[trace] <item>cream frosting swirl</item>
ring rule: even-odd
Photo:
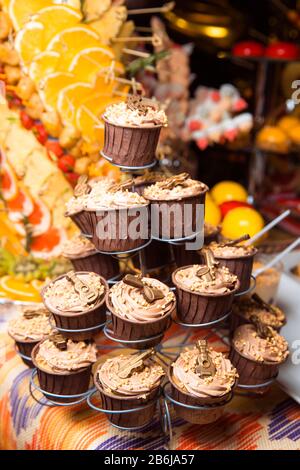
[[[286,340],[273,329],[270,327],[272,331],[272,337],[262,338],[259,336],[254,325],[250,324],[245,324],[237,328],[234,334],[233,342],[234,348],[244,356],[250,359],[261,363],[265,361],[267,362],[280,363],[284,362],[288,355],[288,344]]]
[[[237,276],[233,274],[225,267],[219,267],[215,269],[215,279],[210,281],[206,280],[197,274],[200,269],[206,267],[206,265],[194,265],[185,267],[176,271],[174,275],[174,281],[179,288],[186,289],[196,293],[221,295],[233,291],[237,286],[238,280]]]
[[[270,326],[274,328],[281,328],[284,324],[286,319],[285,315],[281,309],[274,305],[271,305],[272,311],[263,306],[261,306],[253,300],[248,298],[246,298],[237,301],[233,306],[233,313],[240,315],[250,322],[251,315],[256,315],[263,324]]]
[[[119,377],[118,373],[125,368],[130,357],[130,355],[121,355],[116,357],[106,360],[102,366],[97,370],[97,378],[104,390],[120,395],[131,397],[143,397],[156,388],[160,386],[161,380],[164,375],[164,372],[161,366],[149,360],[145,360],[142,367],[137,370],[132,372],[129,377],[124,379]]]
[[[82,341],[78,342],[75,342],[70,339],[66,340],[67,344],[67,350],[61,350],[56,346],[52,340],[48,339],[39,344],[39,346],[35,358],[37,365],[44,369],[56,372],[65,372],[78,370],[89,366],[97,360],[97,350],[95,344],[91,343],[88,344]]]
[[[119,190],[115,192],[106,191],[105,193],[99,194],[90,193],[86,201],[85,208],[88,210],[106,210],[113,209],[132,208],[136,208],[146,206],[150,203],[137,193],[126,190]]]
[[[237,258],[246,256],[253,255],[256,253],[257,249],[253,246],[237,245],[229,246],[225,246],[216,242],[212,242],[209,246],[213,253],[216,258]]]
[[[114,104],[107,107],[103,117],[112,124],[127,127],[125,126],[136,127],[142,127],[167,126],[167,117],[164,110],[155,108],[157,103],[153,102],[153,106],[147,106],[144,112],[140,112],[139,108],[135,109],[128,106],[126,102],[122,102],[120,103]]]
[[[129,285],[122,281],[115,284],[110,290],[109,295],[109,299],[116,314],[133,322],[142,323],[154,321],[167,315],[171,312],[176,302],[174,293],[170,291],[169,287],[156,279],[150,278],[142,278],[143,283],[148,286],[161,290],[164,295],[164,298],[155,300],[151,303],[148,302],[143,295],[141,289]]]
[[[91,309],[95,307],[103,297],[105,292],[105,287],[100,276],[92,272],[81,274],[76,273],[77,277],[86,284],[93,290],[97,292],[98,296],[96,300],[90,303],[85,300],[85,298],[78,293],[72,281],[68,277],[64,276],[56,279],[47,285],[43,293],[43,299],[47,307],[57,309],[62,312],[71,312],[76,313]]]
[[[73,196],[66,204],[66,211],[67,215],[71,215],[79,212],[85,209],[89,200],[97,199],[101,199],[101,196],[106,193],[109,188],[114,184],[114,181],[110,178],[105,177],[97,180],[93,180],[88,183],[91,188],[90,193],[81,195],[77,197]]]
[[[215,367],[216,371],[214,375],[208,377],[202,378],[195,372],[198,364],[199,351],[196,347],[182,352],[175,362],[172,365],[172,378],[177,386],[184,392],[200,398],[215,397],[220,397],[230,392],[235,383],[238,376],[237,372],[229,360],[221,353],[215,351],[210,348],[209,353],[211,359]]]
[[[72,258],[85,257],[96,253],[97,252],[93,244],[85,237],[80,234],[76,234],[75,236],[65,242],[63,246],[63,250],[62,255],[67,258]]]
[[[181,200],[181,199],[199,195],[201,193],[208,190],[208,187],[203,183],[199,181],[188,178],[182,184],[178,184],[171,188],[166,188],[165,186],[169,179],[165,179],[164,181],[159,181],[156,183],[145,188],[143,194],[146,199],[153,200]]]
[[[30,307],[30,315],[29,313],[29,308],[23,308],[21,316],[15,319],[13,319],[9,322],[8,329],[9,334],[17,341],[29,341],[40,341],[44,338],[50,334],[52,329],[49,322],[49,313],[42,304],[41,306],[34,306]]]

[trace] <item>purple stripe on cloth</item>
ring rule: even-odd
[[[289,413],[295,409],[297,405],[290,399],[280,404],[275,408],[271,414],[271,420],[268,429],[270,440],[278,440],[282,439],[287,438],[293,441],[297,441],[300,437],[300,418],[293,419],[293,422],[289,417]]]

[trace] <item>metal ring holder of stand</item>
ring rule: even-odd
[[[59,406],[66,407],[76,405],[86,401],[88,397],[91,393],[95,391],[95,387],[91,387],[88,391],[80,394],[68,395],[61,395],[52,393],[44,390],[40,388],[40,386],[35,383],[35,379],[37,375],[37,370],[38,369],[34,368],[31,375],[29,386],[30,395],[35,401],[41,405],[50,407],[54,407]],[[70,400],[74,399],[73,401],[67,402],[59,402],[54,399],[63,399]],[[38,392],[41,393],[44,399],[43,401],[39,398],[34,395]]]

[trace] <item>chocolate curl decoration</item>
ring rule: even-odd
[[[129,274],[128,274],[123,278],[123,282],[128,285],[132,287],[136,288],[142,291],[142,293],[145,299],[148,303],[152,303],[157,300],[162,299],[164,298],[164,294],[160,289],[149,286],[144,284],[140,277]]]
[[[197,347],[199,351],[199,355],[197,360],[196,373],[202,378],[214,376],[216,372],[216,369],[208,350],[208,347],[207,340],[199,340],[197,343]]]
[[[189,178],[189,174],[185,172],[180,174],[179,174],[168,178],[160,184],[160,187],[163,189],[170,189],[170,190],[176,187],[177,186],[185,186],[185,183],[188,178]]]
[[[114,193],[118,191],[123,191],[131,188],[134,184],[134,180],[135,179],[131,178],[122,183],[112,185],[108,190],[109,192]]]
[[[263,339],[272,338],[274,335],[274,331],[270,326],[263,324],[257,315],[251,315],[250,318],[251,323],[255,326],[258,336]]]
[[[90,304],[95,301],[96,301],[99,295],[98,291],[93,289],[79,278],[74,271],[71,271],[66,274],[66,277],[73,283],[74,287],[74,289],[80,297],[80,299],[84,302],[88,304]]]
[[[125,364],[125,368],[123,363],[122,365],[122,370],[118,371],[117,376],[122,379],[125,379],[131,376],[133,372],[143,367],[144,365],[144,361],[150,357],[155,354],[155,352],[153,348],[150,349],[140,353],[133,354],[130,358]]]
[[[23,310],[23,317],[27,319],[31,319],[36,317],[44,315],[49,316],[50,314],[50,313],[47,309],[42,307],[38,309],[34,309],[29,307]]]
[[[254,293],[251,297],[257,304],[269,312],[275,315],[277,315],[277,311],[276,310],[272,305],[265,302],[263,300],[258,294]]]
[[[206,266],[200,268],[197,272],[197,276],[198,276],[209,282],[215,280],[215,267],[219,264],[215,259],[213,252],[208,248],[203,248],[200,252],[204,257]]]
[[[158,110],[158,104],[152,100],[144,97],[139,93],[135,93],[128,96],[126,103],[126,104],[129,109],[134,111],[137,110],[140,115],[146,115],[148,111],[149,107],[155,110]]]
[[[91,188],[89,184],[88,183],[88,176],[86,175],[81,175],[79,178],[77,183],[74,189],[74,195],[75,197],[79,197],[88,194],[91,190]]]
[[[236,239],[230,241],[223,244],[221,245],[225,247],[225,246],[229,247],[230,246],[234,246],[242,242],[243,241],[249,240],[250,238],[249,234],[246,234]]]
[[[59,350],[63,351],[67,350],[67,340],[59,333],[54,333],[48,337],[49,340],[53,342],[53,343]]]

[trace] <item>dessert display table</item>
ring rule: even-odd
[[[15,307],[1,305],[0,313],[0,448],[5,449],[49,450],[90,449],[124,450],[141,449],[156,450],[169,448],[166,439],[161,430],[158,417],[151,425],[139,432],[135,431],[127,432],[117,430],[110,425],[105,415],[91,410],[86,403],[69,407],[46,407],[36,403],[29,394],[29,383],[32,371],[25,366],[15,352],[13,342],[6,333],[7,321],[15,315]],[[262,449],[299,449],[300,439],[300,406],[290,398],[275,384],[265,398],[256,399],[235,395],[222,418],[215,423],[203,426],[191,425],[176,417],[170,405],[173,430],[172,449],[194,450],[215,449],[247,450]],[[170,346],[184,342],[187,334],[185,330],[174,324],[166,333],[164,344]],[[101,354],[119,352],[114,344],[100,334],[97,341],[101,348]],[[228,347],[217,335],[211,332],[210,343],[216,350],[227,351]],[[207,331],[193,331],[189,343],[207,335]]]

